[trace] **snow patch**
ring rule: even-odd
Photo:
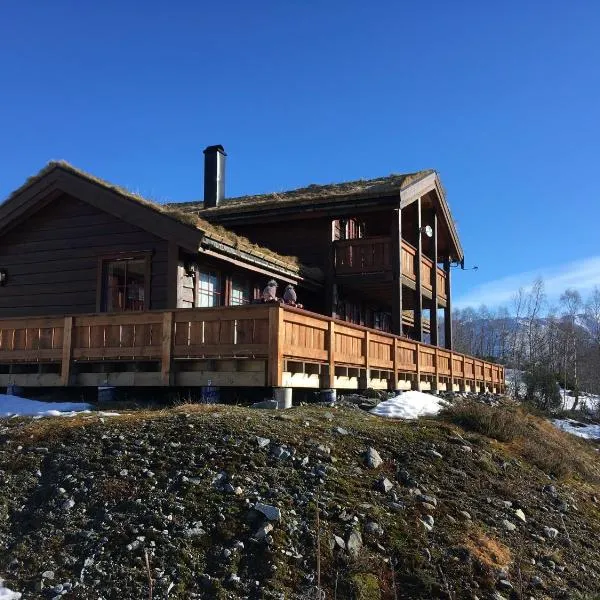
[[[18,592],[15,592],[3,586],[3,579],[0,578],[0,600],[19,600],[22,598],[22,594]]]
[[[586,439],[600,439],[600,424],[585,424],[572,419],[555,419],[552,421],[555,426],[561,430]]]
[[[33,416],[34,419],[45,417],[66,417],[73,416],[84,413],[91,413],[93,408],[92,405],[85,403],[71,403],[43,402],[6,394],[0,394],[0,418],[23,416]],[[119,413],[111,412],[95,411],[94,414],[105,417],[114,416],[119,416]],[[0,600],[3,600],[1,595]]]
[[[376,415],[387,418],[400,419],[414,419],[424,416],[436,415],[450,403],[436,396],[418,391],[413,390],[402,393],[379,404],[369,412]]]

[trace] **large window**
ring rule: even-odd
[[[250,303],[250,287],[247,280],[234,276],[231,282],[229,304],[232,306],[237,305],[241,305]]]
[[[108,312],[135,311],[140,311],[148,309],[149,261],[149,257],[127,257],[102,260],[102,287],[101,310]]]
[[[218,272],[212,271],[200,271],[198,274],[198,307],[215,307],[221,305],[221,300],[220,277]]]

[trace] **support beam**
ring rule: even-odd
[[[432,246],[433,246],[431,259],[433,263],[432,296],[432,305],[430,317],[430,341],[432,345],[437,346],[439,345],[439,332],[438,309],[438,302],[437,300],[439,292],[438,287],[437,266],[438,260],[438,223],[436,210],[434,209],[432,217],[432,228],[433,232],[432,239]]]
[[[420,342],[423,342],[423,297],[422,274],[422,259],[423,255],[422,248],[422,235],[421,231],[422,223],[422,203],[420,197],[415,203],[417,212],[417,216],[415,220],[416,224],[416,238],[417,242],[416,247],[417,252],[416,257],[415,273],[416,279],[416,295],[414,313],[414,319],[415,339]]]
[[[448,256],[444,261],[444,269],[446,276],[445,280],[446,292],[446,305],[444,309],[445,342],[446,349],[453,350],[452,327],[452,315],[451,292],[451,274],[450,259]]]
[[[334,223],[332,219],[328,232],[329,253],[328,262],[325,275],[325,282],[324,315],[337,318],[337,289],[335,265],[336,261],[335,246]]]
[[[391,322],[393,334],[402,335],[403,331],[402,326],[402,249],[401,241],[402,223],[401,209],[397,208],[392,211],[391,244],[392,274],[392,315]]]

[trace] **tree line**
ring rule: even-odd
[[[561,405],[558,385],[571,391],[571,410],[579,407],[582,392],[600,395],[600,287],[595,287],[585,299],[576,289],[566,289],[556,304],[550,303],[545,292],[543,279],[537,279],[529,289],[522,289],[517,292],[509,305],[491,309],[483,305],[478,308],[466,308],[453,311],[454,345],[457,351],[498,362],[519,372],[510,387],[516,396],[526,396],[544,410]]]

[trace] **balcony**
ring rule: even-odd
[[[387,236],[381,236],[347,240],[341,240],[334,242],[335,250],[335,270],[337,275],[359,275],[379,273],[391,273],[392,268],[391,257],[391,238]],[[416,248],[402,239],[402,274],[409,282],[416,283]],[[427,257],[423,255],[421,266],[421,277],[423,289],[432,296],[434,267],[432,261]],[[446,300],[446,274],[441,268],[436,267],[435,272],[437,278],[438,294],[439,299]]]
[[[277,304],[263,304],[236,307],[187,309],[133,313],[54,316],[39,318],[0,319],[0,384],[30,387],[113,386],[199,386],[336,388],[341,389],[423,389],[489,391],[502,392],[504,388],[504,367],[482,360],[310,312]]]

